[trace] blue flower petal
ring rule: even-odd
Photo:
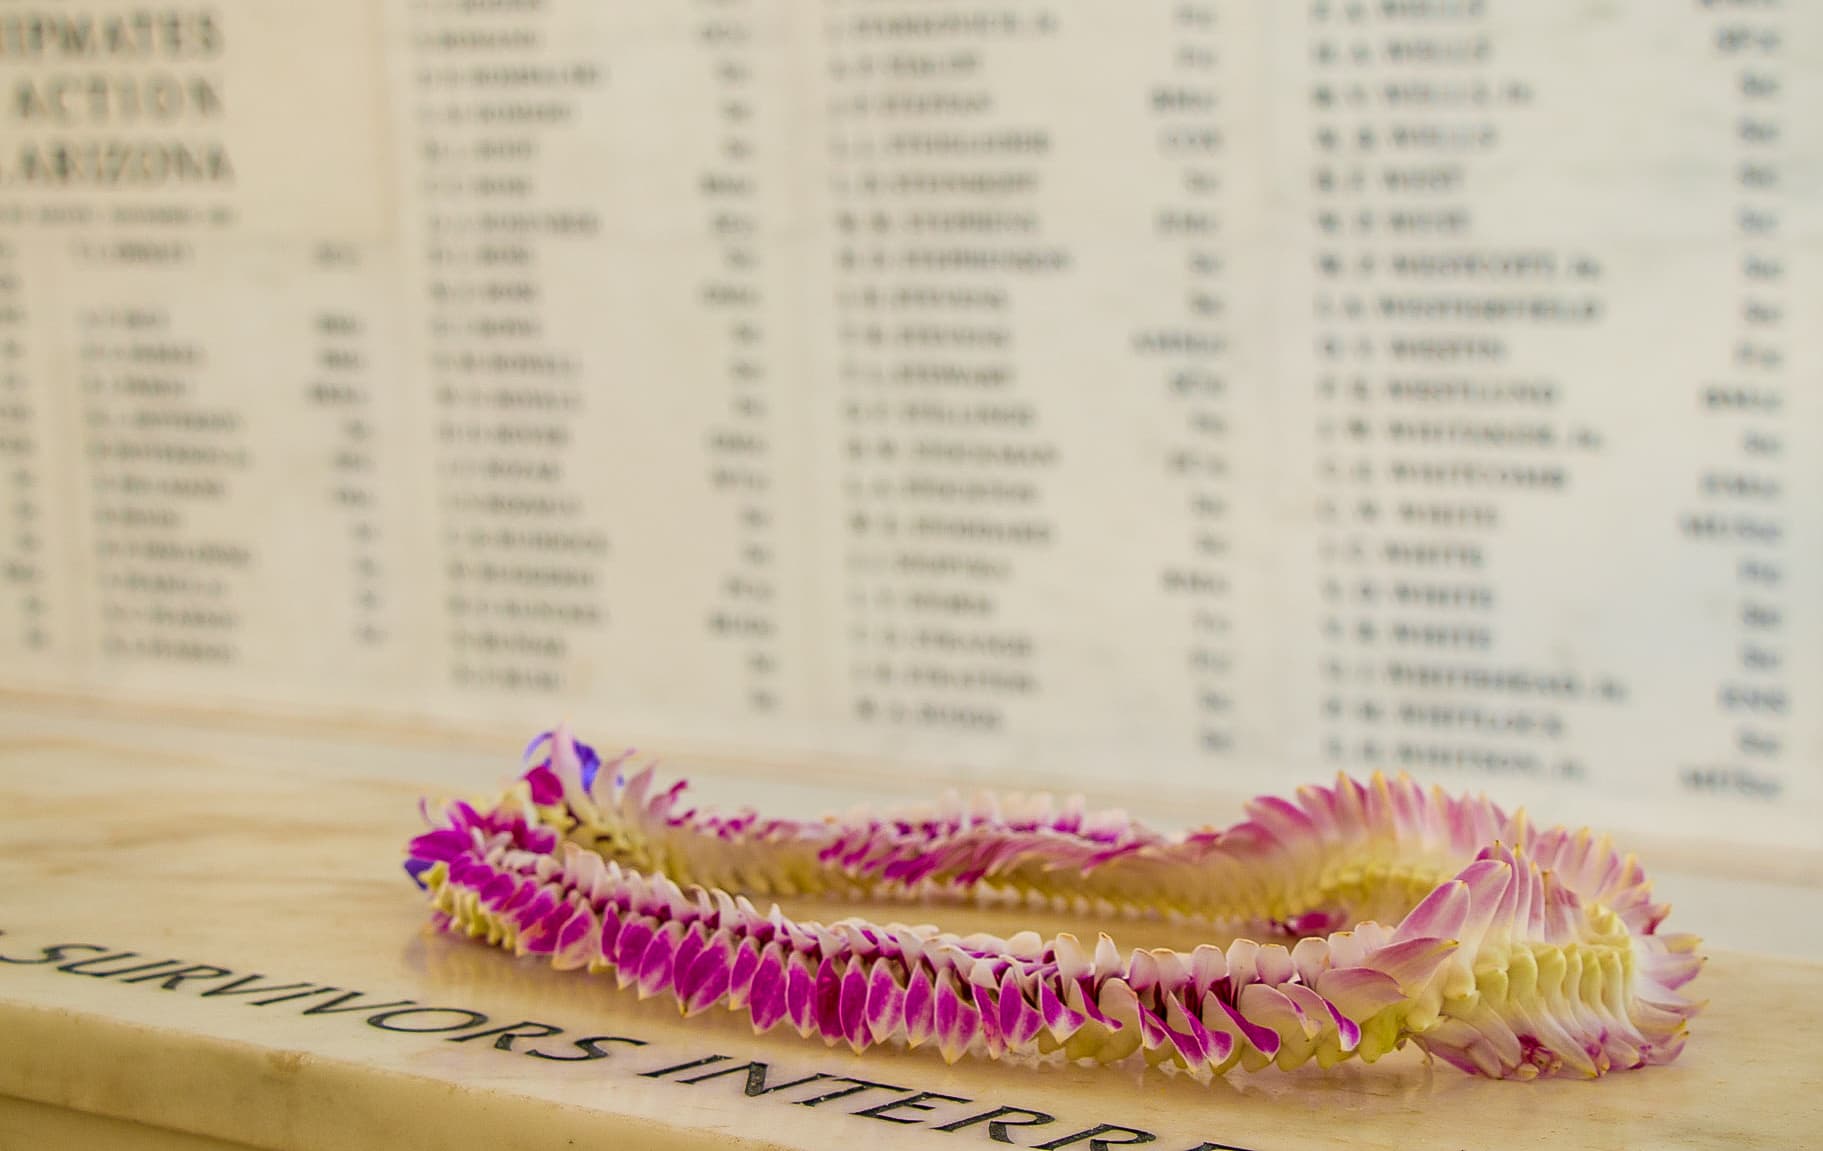
[[[554,730],[547,730],[535,737],[526,747],[522,755],[522,763],[530,763],[537,752],[542,746],[552,739],[555,734]]]
[[[601,765],[600,756],[593,747],[579,741],[575,744],[581,767],[581,783],[585,792],[591,790]]]

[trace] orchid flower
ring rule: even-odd
[[[1050,1055],[1109,1063],[1131,1056],[1211,1073],[1376,1059],[1408,1043],[1467,1072],[1494,1077],[1587,1076],[1673,1060],[1697,1006],[1681,990],[1702,967],[1695,936],[1657,932],[1664,915],[1636,861],[1588,830],[1540,829],[1486,801],[1379,775],[1252,802],[1238,825],[1164,835],[1126,817],[1043,796],[958,799],[901,811],[804,821],[702,811],[687,804],[683,782],[659,790],[652,767],[627,775],[628,755],[608,763],[561,726],[527,748],[528,768],[491,809],[451,802],[409,846],[406,869],[432,896],[434,925],[566,968],[612,975],[619,987],[673,999],[687,1017],[719,1006],[747,1014],[756,1033],[782,1026],[860,1051],[882,1043],[935,1047],[945,1058]],[[799,922],[751,900],[809,894],[859,899],[989,896],[1264,926],[1263,941],[1122,952],[1106,933],[1091,947],[1071,935],[956,936],[925,925]]]

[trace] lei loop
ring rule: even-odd
[[[1701,969],[1696,936],[1657,932],[1664,915],[1635,859],[1587,830],[1538,829],[1481,797],[1456,797],[1401,776],[1298,789],[1295,799],[1259,798],[1236,826],[1164,835],[1126,817],[1040,796],[1003,796],[807,821],[701,811],[687,804],[683,782],[658,791],[652,767],[628,775],[629,754],[608,763],[561,726],[527,747],[528,770],[487,810],[457,801],[426,817],[433,829],[410,842],[406,869],[431,895],[434,925],[566,968],[612,974],[620,987],[673,998],[686,1016],[722,1006],[748,1015],[757,1033],[781,1026],[859,1051],[878,1044],[935,1045],[945,1059],[1047,1055],[1109,1063],[1136,1054],[1199,1072],[1374,1060],[1408,1042],[1464,1071],[1493,1077],[1586,1076],[1674,1060],[1698,1005],[1680,991]],[[1106,933],[1090,948],[1068,934],[968,935],[853,919],[801,923],[752,899],[810,894],[851,898],[1013,898],[1083,911],[1165,914],[1260,927],[1265,943],[1241,937],[1224,948],[1120,950]]]

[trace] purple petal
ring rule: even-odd
[[[680,923],[672,922],[654,934],[640,961],[639,972],[639,997],[644,999],[669,989],[674,975],[674,959],[684,931]]]
[[[578,918],[577,909],[567,902],[559,902],[535,923],[521,941],[527,952],[533,954],[553,954],[556,950],[563,931],[572,920]]]
[[[1086,1016],[1066,1006],[1047,980],[1039,986],[1040,1010],[1045,1025],[1059,1042],[1066,1041],[1079,1030],[1087,1020]]]
[[[411,840],[408,846],[409,856],[434,862],[448,860],[468,851],[474,842],[469,833],[450,829],[443,829],[418,836]]]
[[[1268,1057],[1276,1056],[1281,1044],[1280,1038],[1277,1032],[1255,1023],[1244,1016],[1234,1007],[1218,996],[1214,996],[1214,1000],[1246,1040],[1255,1048]]]
[[[683,1008],[687,1017],[698,1014],[722,999],[729,989],[732,965],[729,945],[712,943],[704,949],[692,965],[687,977],[690,989],[684,996]]]
[[[1168,1044],[1175,1046],[1169,1029],[1159,1017],[1143,1004],[1136,1001],[1135,1005],[1137,1013],[1142,1045],[1147,1050],[1152,1050]]]
[[[1361,1033],[1359,1025],[1340,1010],[1335,1004],[1324,998],[1323,1005],[1338,1028],[1341,1050],[1352,1051],[1360,1045]]]
[[[832,1042],[845,1038],[845,1029],[840,1012],[843,978],[842,970],[834,957],[824,957],[818,967],[813,992],[813,1014],[817,1030],[826,1041]]]
[[[1395,944],[1418,938],[1442,939],[1457,939],[1472,907],[1469,885],[1457,880],[1449,880],[1437,887],[1402,920],[1392,937]]]
[[[559,777],[547,767],[541,765],[526,773],[524,777],[530,788],[532,801],[541,806],[555,805],[561,801],[563,796],[563,788]]]
[[[904,1007],[907,996],[906,990],[900,987],[894,973],[891,961],[883,957],[875,960],[869,975],[865,1010],[867,1026],[876,1043],[885,1041],[892,1035],[904,1018]]]
[[[578,908],[556,935],[554,966],[560,969],[573,969],[586,966],[597,946],[594,936],[599,929],[600,920],[588,908]]]
[[[616,973],[618,985],[624,989],[639,978],[643,956],[655,933],[656,921],[646,916],[631,916],[623,921],[616,944]]]
[[[1319,976],[1315,989],[1318,995],[1356,1022],[1365,1022],[1386,1007],[1405,999],[1396,979],[1386,973],[1365,967],[1331,969]]]
[[[869,993],[867,975],[862,971],[859,959],[851,959],[841,977],[837,1014],[842,1036],[857,1053],[868,1045],[867,1009]]]
[[[1430,938],[1412,938],[1384,947],[1366,957],[1364,965],[1390,975],[1408,995],[1423,985],[1459,946],[1454,940]]]
[[[990,1058],[998,1058],[1005,1052],[1007,1045],[1000,1024],[1000,1014],[997,988],[979,985],[971,985],[979,1019],[979,1030]]]
[[[802,953],[793,952],[786,963],[785,972],[785,1005],[787,1017],[801,1036],[808,1038],[816,1029],[815,1004],[815,975],[809,969]]]
[[[1176,997],[1168,996],[1165,1000],[1166,1009],[1164,1019],[1168,1037],[1182,1055],[1187,1065],[1192,1068],[1207,1063],[1212,1043],[1211,1035],[1194,1016],[1188,1013]]]
[[[743,939],[735,954],[732,962],[729,983],[729,997],[731,1005],[738,1008],[748,1003],[755,976],[759,969],[761,946],[751,936]]]
[[[693,964],[702,952],[707,942],[707,935],[700,923],[692,925],[679,943],[673,961],[673,968],[677,978],[675,990],[680,999],[686,998],[692,989],[684,985],[683,980],[689,973]]]
[[[618,937],[621,930],[621,919],[618,908],[611,902],[607,902],[603,909],[601,917],[602,929],[598,951],[601,959],[612,966],[616,963]]]
[[[999,1029],[1009,1049],[1022,1050],[1032,1043],[1043,1026],[1044,1020],[1038,1011],[1027,1003],[1010,970],[1003,975],[999,991]]]
[[[787,1016],[787,974],[781,951],[775,944],[768,946],[762,954],[748,993],[748,1010],[756,1033],[765,1033]]]
[[[935,993],[934,1030],[940,1050],[947,1062],[954,1063],[965,1052],[980,1028],[980,1012],[960,999],[946,970],[939,979]]]
[[[519,903],[517,907],[509,906],[508,910],[512,910],[514,920],[522,932],[529,932],[557,907],[558,901],[550,891],[529,883],[525,887],[533,892],[530,898]]]
[[[707,937],[699,923],[690,925],[680,941],[672,962],[673,977],[671,983],[671,991],[681,1005],[687,1002],[695,987],[694,979],[696,962],[706,951]]]
[[[479,893],[482,902],[491,910],[497,912],[502,911],[506,903],[518,892],[519,886],[517,881],[512,875],[502,872],[484,886]]]
[[[912,976],[906,986],[903,1012],[908,1046],[915,1048],[927,1041],[935,1031],[935,991],[930,975],[921,966]]]

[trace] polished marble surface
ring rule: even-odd
[[[1594,1082],[1484,1083],[1410,1057],[1327,1072],[1240,1074],[1210,1083],[1147,1069],[944,1063],[932,1053],[870,1052],[862,1058],[784,1033],[755,1038],[737,1016],[714,1012],[685,1021],[663,1001],[640,1002],[602,978],[563,972],[425,931],[422,901],[397,866],[421,791],[480,786],[512,766],[484,772],[472,753],[341,740],[38,719],[0,716],[0,932],[0,1085],[0,1137],[43,1129],[45,1146],[81,1145],[76,1116],[100,1116],[125,1146],[176,1147],[179,1133],[266,1148],[564,1147],[583,1146],[964,1148],[996,1146],[990,1119],[940,1130],[1002,1108],[1000,1133],[1017,1146],[1118,1144],[1144,1131],[1173,1151],[1211,1144],[1266,1151],[1314,1148],[1781,1147],[1823,1128],[1814,1067],[1823,1028],[1823,966],[1718,950],[1697,988],[1712,1000],[1679,1064]],[[774,1092],[746,1095],[746,1072],[682,1082],[759,1061]],[[1704,932],[1701,909],[1678,908],[1673,926]],[[452,1041],[514,1023],[524,1035]],[[862,1116],[919,1091],[936,1097]],[[656,1076],[643,1074],[699,1060],[699,1066]],[[1737,915],[1760,897],[1736,895]]]

